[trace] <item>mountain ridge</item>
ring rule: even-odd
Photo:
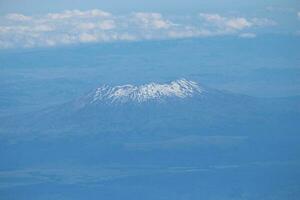
[[[160,101],[166,98],[172,97],[181,98],[187,98],[200,93],[204,92],[203,86],[201,88],[196,82],[188,80],[184,78],[183,78],[167,83],[158,83],[152,82],[147,84],[139,85],[131,85],[131,84],[112,86],[104,85],[99,87],[95,90],[88,94],[88,101],[93,104],[98,103],[103,101],[107,101],[111,103],[126,103],[131,101],[139,103],[156,100]]]
[[[295,134],[295,128],[289,128],[291,123],[298,118],[297,104],[286,101],[275,101],[242,95],[201,86],[195,82],[183,79],[179,79],[171,82],[162,84],[158,83],[153,83],[136,86],[131,85],[115,86],[101,86],[78,98],[68,102],[32,113],[30,113],[2,120],[3,127],[1,132],[8,136],[26,133],[30,135],[41,136],[66,136],[75,134],[82,135],[98,135],[100,136],[109,135],[109,137],[124,136],[140,138],[155,137],[165,137],[184,136],[189,134],[202,135],[202,134],[213,135],[217,133],[241,135],[245,135],[268,132],[279,133],[288,130],[291,134]],[[99,88],[104,90],[97,94]]]

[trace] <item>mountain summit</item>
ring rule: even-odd
[[[250,134],[270,132],[279,134],[285,131],[294,134],[298,128],[290,129],[290,122],[299,121],[299,112],[296,108],[295,100],[288,101],[256,98],[218,90],[200,85],[195,82],[184,79],[180,79],[167,83],[152,83],[140,85],[104,86],[99,87],[78,98],[68,102],[50,107],[39,111],[9,118],[0,122],[5,125],[0,132],[10,137],[17,133],[27,134],[36,137],[42,134],[49,136],[65,136],[79,134],[97,135],[103,140],[105,138],[110,141],[132,138],[143,141],[147,139],[162,138],[160,137],[172,138],[176,136],[197,135],[233,134],[243,136]]]
[[[94,103],[98,102],[107,101],[113,103],[117,103],[136,102],[140,103],[152,100],[162,100],[166,98],[174,97],[181,98],[185,98],[193,96],[193,95],[202,93],[205,90],[195,82],[184,79],[180,79],[166,84],[152,83],[137,86],[133,85],[124,85],[111,87],[105,85],[98,88],[92,92],[88,95],[90,103]]]

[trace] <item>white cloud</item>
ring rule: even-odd
[[[138,39],[134,36],[127,33],[123,33],[125,34],[120,34],[118,39],[120,40],[129,41],[134,41]]]
[[[261,27],[270,26],[274,26],[278,24],[274,21],[266,18],[252,18],[251,21],[253,24],[253,25],[258,26],[263,26]]]
[[[256,34],[252,33],[243,33],[239,34],[239,37],[244,38],[255,38],[256,36]]]
[[[47,47],[48,46],[55,46],[56,44],[56,42],[52,40],[46,40]]]
[[[91,22],[86,22],[88,23],[81,23],[77,25],[77,28],[83,30],[88,30],[95,29],[96,28],[96,24]]]
[[[79,38],[81,42],[93,42],[97,41],[97,37],[94,35],[86,33],[84,33],[80,35]]]
[[[49,25],[37,25],[33,27],[31,31],[42,32],[49,32],[54,30],[54,27],[53,27]]]
[[[54,30],[54,27],[44,24],[46,25],[35,25],[29,26],[31,25],[11,26],[6,26],[0,27],[0,33],[15,34],[32,34],[34,32],[50,32]]]
[[[203,30],[195,28],[196,27],[189,26],[185,26],[187,27],[182,27],[178,30],[171,30],[168,32],[168,36],[172,38],[184,38],[197,37],[201,37],[212,36],[215,34],[211,32],[211,31],[203,29]]]
[[[99,28],[103,30],[110,30],[115,28],[116,26],[115,21],[113,20],[104,20],[104,21],[99,23]]]
[[[105,20],[98,23],[96,22],[87,22],[79,23],[77,26],[78,29],[83,30],[94,30],[98,29],[105,30],[111,30],[117,27],[116,26],[116,25],[114,20]]]
[[[28,21],[32,19],[30,16],[26,16],[22,14],[14,13],[10,13],[12,14],[7,14],[6,17],[8,20],[19,21]]]
[[[290,12],[294,12],[294,8],[290,7],[275,6],[267,6],[266,9],[267,11],[272,12],[281,12],[285,13]]]
[[[222,29],[233,30],[241,30],[252,26],[252,23],[248,20],[244,18],[239,17],[235,18],[228,18],[221,16],[217,14],[201,13],[200,12],[200,17],[204,19],[205,21],[209,23],[209,25],[216,26]]]
[[[0,26],[0,34],[3,33],[1,34],[5,34],[11,31],[11,27],[5,26]]]
[[[218,14],[202,13],[200,15],[201,20],[196,16],[183,17],[181,16],[164,16],[159,13],[152,13],[138,12],[125,15],[116,15],[97,9],[84,11],[76,10],[66,10],[61,12],[42,15],[27,16],[17,13],[7,14],[0,22],[0,48],[29,47],[54,46],[59,45],[93,42],[130,41],[137,40],[165,39],[216,36],[232,34],[241,37],[254,37],[255,33],[243,33],[245,30],[253,32],[252,28],[256,28],[268,26],[276,24],[274,21],[263,18],[254,18],[250,19],[242,17],[226,17]]]
[[[234,18],[236,19],[231,19],[226,22],[226,26],[234,29],[241,30],[245,28],[251,27],[252,25],[253,24],[244,18]]]
[[[112,15],[109,13],[101,10],[95,9],[86,11],[74,10],[66,10],[60,13],[50,13],[46,16],[49,18],[55,20],[57,20],[71,18],[75,17],[80,18],[84,18],[101,17],[109,17]]]
[[[208,26],[214,27],[218,28],[219,31],[228,32],[240,31],[248,28],[255,27],[259,27],[272,26],[276,25],[276,22],[272,20],[265,18],[256,18],[248,19],[241,17],[228,17],[220,16],[219,14],[201,13],[200,12],[200,17],[205,21]]]
[[[297,14],[298,19],[300,19],[300,10]]]
[[[163,19],[162,15],[158,13],[144,13],[140,12],[138,13],[134,13],[133,15],[137,23],[141,26],[146,29],[167,29],[173,25],[169,20],[167,20]]]

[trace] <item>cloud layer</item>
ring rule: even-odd
[[[239,35],[243,37],[255,37],[255,33],[248,33],[256,28],[277,25],[274,21],[262,18],[253,18],[249,19],[241,17],[226,17],[218,14],[202,13],[196,16],[180,16],[172,17],[164,16],[159,13],[152,13],[138,12],[125,15],[116,15],[97,9],[84,11],[76,10],[68,10],[57,13],[49,13],[42,15],[27,16],[19,13],[11,13],[2,17],[0,25],[0,48],[31,47],[38,47],[62,45],[82,43],[99,42],[128,41],[162,39],[184,38],[191,37],[202,37],[224,35]]]

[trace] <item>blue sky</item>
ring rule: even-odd
[[[212,37],[232,35],[247,39],[252,39],[260,35],[275,34],[300,36],[300,3],[293,0],[285,1],[281,0],[257,1],[246,1],[228,0],[220,1],[214,0],[209,2],[205,1],[188,0],[184,1],[159,0],[149,1],[120,1],[114,0],[108,1],[91,1],[87,2],[78,0],[48,1],[27,0],[19,1],[14,0],[0,2],[0,49],[23,47],[27,48],[42,47],[47,47],[83,43],[95,43],[121,41],[132,41],[166,39],[175,39],[195,37]]]
[[[295,0],[266,0],[262,1],[258,0],[251,1],[247,0],[212,0],[208,1],[198,0],[153,0],[149,1],[141,0],[112,0],[108,1],[102,0],[91,0],[87,1],[79,0],[46,0],[42,3],[38,0],[2,0],[0,3],[0,13],[15,12],[22,12],[26,14],[31,14],[60,11],[66,9],[92,9],[97,8],[118,13],[125,13],[135,11],[143,11],[175,13],[189,13],[193,12],[196,13],[200,10],[212,12],[213,11],[221,12],[236,11],[251,13],[256,12],[263,12],[264,8],[269,7],[274,7],[282,10],[285,9],[300,9],[299,1]]]

